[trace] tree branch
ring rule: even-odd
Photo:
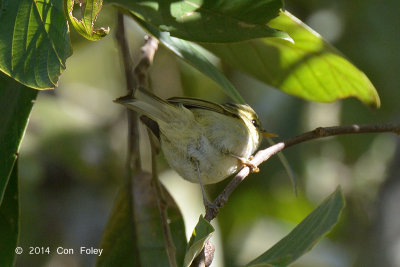
[[[158,178],[156,156],[159,151],[156,142],[153,137],[150,129],[147,129],[148,136],[150,141],[151,151],[152,174],[153,180],[154,190],[160,215],[166,250],[169,262],[169,266],[173,267],[177,267],[176,256],[176,248],[173,242],[172,234],[168,222],[168,207],[165,194],[164,193],[164,189]],[[134,74],[139,85],[149,89],[147,85],[148,77],[148,70],[152,63],[156,52],[158,48],[158,40],[153,37],[146,35],[145,38],[145,43],[141,49],[142,54],[134,70]]]
[[[319,138],[338,135],[349,134],[371,133],[392,132],[400,136],[400,125],[396,124],[365,125],[359,125],[353,124],[355,125],[326,127],[319,127],[312,131],[304,133],[273,145],[263,150],[258,151],[251,161],[251,163],[257,166],[266,161],[272,156],[286,148],[308,141]],[[212,206],[206,207],[205,219],[210,221],[216,217],[220,208],[224,206],[230,195],[245,178],[249,175],[250,171],[249,167],[243,167],[237,174],[217,197],[214,201]]]
[[[152,179],[153,180],[154,192],[160,214],[161,221],[165,244],[165,246],[169,262],[169,266],[173,267],[177,267],[176,256],[176,248],[173,241],[168,221],[168,214],[167,210],[168,208],[166,198],[164,193],[164,189],[158,178],[156,160],[156,156],[158,152],[158,148],[150,130],[147,130],[150,142],[151,150]],[[141,49],[141,55],[139,61],[134,69],[133,74],[136,80],[137,86],[141,86],[147,88],[148,74],[148,70],[153,62],[154,56],[158,48],[158,40],[153,37],[146,35],[145,38],[145,43]]]
[[[126,83],[128,94],[133,95],[138,86],[148,87],[147,84],[148,70],[153,61],[155,53],[158,48],[158,40],[149,36],[145,36],[145,43],[141,49],[142,53],[135,68],[133,69],[133,63],[125,33],[124,21],[122,13],[118,13],[117,22],[116,38],[121,52],[125,75]],[[152,162],[152,173],[155,196],[160,214],[166,249],[170,266],[177,266],[176,259],[176,249],[173,242],[168,222],[168,218],[166,202],[163,192],[163,188],[158,179],[156,161],[157,148],[152,139],[149,129],[148,134],[150,139]],[[132,170],[141,170],[139,143],[139,133],[138,129],[139,115],[135,112],[128,109],[128,155],[127,159],[128,179],[126,184],[136,186],[133,174]],[[134,215],[134,204],[130,203]]]
[[[141,50],[142,54],[137,65],[136,66],[134,70],[134,74],[139,85],[144,87],[149,88],[147,85],[147,76],[148,70],[152,63],[154,58],[155,52],[157,51],[159,42],[156,38],[146,35],[145,38],[145,43],[142,47]]]
[[[123,188],[129,195],[127,200],[129,208],[132,217],[135,216],[135,210],[133,190],[138,179],[135,179],[134,170],[136,169],[139,173],[141,169],[139,143],[138,120],[138,115],[131,110],[127,110],[127,122],[128,126],[127,143],[126,173],[124,181]],[[126,84],[126,89],[128,94],[132,94],[136,85],[134,78],[131,74],[133,64],[125,34],[124,17],[122,13],[118,12],[117,17],[116,33],[115,35],[123,64]],[[135,242],[133,245],[133,254],[136,255],[139,253],[139,248]],[[137,233],[136,228],[132,227],[133,234],[131,238],[135,240]]]
[[[128,180],[133,179],[131,170],[135,169],[139,171],[141,168],[139,142],[138,121],[139,121],[137,113],[131,110],[127,109],[128,123],[128,145],[127,158]],[[136,87],[137,83],[134,76],[132,74],[132,68],[133,64],[131,55],[129,51],[128,43],[126,39],[124,23],[124,17],[122,13],[118,12],[117,17],[116,36],[117,42],[119,46],[124,68],[125,77],[126,83],[126,87],[128,94],[132,95]]]
[[[389,124],[369,125],[358,125],[356,124],[344,126],[323,127],[319,127],[312,131],[308,132],[302,134],[284,141],[285,145],[285,148],[295,145],[299,143],[307,141],[318,138],[347,134],[373,133],[390,132],[396,133],[396,134],[400,135],[400,125],[393,124]]]

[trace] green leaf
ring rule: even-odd
[[[311,213],[286,236],[277,243],[270,249],[260,256],[245,266],[269,266],[280,267],[287,266],[294,261],[307,252],[338,222],[339,216],[344,206],[344,200],[341,189],[338,188]]]
[[[321,102],[329,102],[348,97],[356,97],[365,103],[379,107],[380,103],[379,97],[374,87],[368,78],[338,51],[324,40],[319,35],[288,12],[281,12],[278,18],[271,21],[269,25],[280,29],[288,33],[295,43],[276,38],[266,38],[237,43],[223,45],[213,44],[203,44],[206,48],[228,64],[252,76],[289,94],[309,100]]]
[[[36,98],[38,91],[26,87],[1,73],[0,74],[0,144],[0,204],[3,197],[3,195],[16,159],[20,144],[27,125],[28,120],[34,101]]]
[[[165,198],[166,196],[168,207],[168,212],[169,226],[174,243],[176,250],[176,258],[177,266],[182,266],[184,261],[185,251],[187,243],[186,235],[185,230],[185,226],[183,216],[178,206],[164,186],[162,186],[164,193]]]
[[[133,226],[133,220],[130,203],[131,195],[129,188],[123,187],[119,193],[113,207],[112,213],[105,229],[100,246],[103,251],[102,256],[97,258],[97,266],[109,266],[112,264],[117,264],[121,266],[139,266],[138,248],[136,246],[135,241],[136,237]]]
[[[122,0],[109,0],[108,2],[113,3],[129,10],[143,20],[162,31],[170,32],[171,36],[187,40],[201,42],[233,42],[262,37],[275,37],[288,38],[287,34],[271,28],[267,26],[268,21],[277,16],[284,3],[280,0],[261,0],[257,1],[243,0],[238,0],[234,1],[228,0],[184,0],[180,1],[170,0],[142,0],[138,1]]]
[[[15,255],[15,249],[17,245],[19,230],[19,211],[18,188],[18,168],[16,163],[13,168],[3,200],[0,205],[0,235],[1,239],[0,246],[0,257],[2,266],[13,266]]]
[[[190,266],[190,265],[196,257],[202,250],[205,245],[205,244],[209,239],[215,230],[211,224],[201,216],[200,215],[197,225],[196,225],[188,244],[186,252],[184,261],[184,265],[185,267]]]
[[[94,41],[101,39],[106,36],[109,32],[109,28],[106,29],[102,27],[94,30],[94,25],[98,15],[102,8],[103,0],[91,0],[81,1],[79,0],[80,4],[82,19],[79,20],[78,18],[74,17],[73,13],[74,9],[74,4],[75,0],[67,0],[67,7],[69,20],[73,26],[81,35],[89,40]]]
[[[186,62],[191,65],[218,84],[228,96],[238,103],[245,103],[244,99],[243,99],[238,91],[222,73],[204,56],[201,47],[196,47],[194,43],[177,38],[172,37],[166,32],[161,32],[154,27],[134,15],[135,14],[130,13],[137,22],[145,29],[151,34],[161,41],[160,42],[175,54]]]
[[[57,0],[3,0],[0,12],[0,70],[20,82],[27,86],[38,89],[45,89],[54,88],[58,81],[58,77],[65,68],[66,59],[71,55],[71,51],[69,35],[66,19],[64,14],[63,1]]]
[[[125,185],[119,194],[114,206],[113,210],[102,239],[100,247],[103,249],[103,255],[98,258],[97,266],[169,266],[168,256],[166,250],[163,231],[161,223],[160,213],[152,186],[151,176],[147,173],[139,173],[133,180],[132,188]],[[168,194],[165,189],[164,195],[167,195],[168,215],[170,222],[169,226],[172,232],[172,236],[174,240],[174,244],[177,250],[176,260],[179,264],[183,262],[183,257],[182,252],[186,243],[183,220],[182,216],[176,204]]]

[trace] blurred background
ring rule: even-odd
[[[119,53],[114,38],[115,10],[106,5],[100,15],[98,25],[112,27],[109,36],[98,42],[89,42],[72,32],[73,56],[67,60],[67,69],[61,77],[58,89],[39,93],[20,151],[21,246],[65,247],[77,249],[82,246],[98,248],[120,184],[123,178],[126,152],[126,115],[123,108],[113,103],[114,99],[126,93]],[[335,137],[305,143],[283,151],[298,179],[298,197],[294,195],[292,186],[281,163],[275,158],[262,165],[259,173],[251,175],[233,194],[227,205],[221,210],[216,225],[218,233],[214,241],[218,247],[214,266],[239,266],[259,255],[284,236],[339,185],[344,189],[347,204],[339,223],[329,235],[316,245],[313,250],[292,265],[297,267],[306,266],[338,267],[355,266],[400,266],[400,139],[392,134],[370,134]],[[400,122],[400,52],[400,30],[400,1],[352,0],[321,1],[311,0],[288,1],[285,8],[309,25],[336,47],[371,79],[381,97],[382,107],[378,110],[371,109],[353,98],[328,104],[312,103],[286,95],[226,66],[222,62],[214,61],[239,90],[244,98],[257,111],[266,129],[279,134],[281,140],[318,127],[358,123]],[[150,82],[156,93],[163,98],[180,95],[199,97],[221,103],[229,101],[216,84],[160,46],[150,72]],[[161,155],[159,159],[160,178],[177,201],[185,217],[187,234],[191,232],[202,210],[200,188],[183,180],[170,170]],[[61,256],[57,254],[30,256],[25,253],[17,258],[17,266],[86,266],[95,264],[95,256],[77,255]],[[144,33],[131,19],[125,19],[133,57],[139,58]],[[144,168],[150,168],[147,141],[142,142]],[[207,187],[213,198],[221,191],[227,181]]]

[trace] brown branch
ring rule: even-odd
[[[127,119],[128,129],[127,142],[128,146],[127,150],[126,169],[126,173],[123,188],[129,195],[127,203],[133,217],[135,213],[134,197],[133,192],[135,184],[139,179],[134,180],[135,177],[134,172],[135,168],[139,173],[141,169],[139,146],[138,119],[138,115],[131,110],[127,110]],[[117,16],[116,35],[115,35],[120,52],[123,64],[126,84],[126,89],[128,94],[132,94],[135,87],[136,86],[134,78],[131,74],[131,70],[133,64],[125,34],[124,17],[122,13],[118,12]],[[133,245],[133,253],[137,255],[140,250],[135,242]],[[133,226],[132,233],[133,231],[132,239],[134,240],[137,236],[136,228]]]
[[[150,130],[147,130],[151,148],[152,177],[154,188],[155,196],[160,214],[162,228],[166,250],[169,262],[169,266],[173,267],[177,267],[176,256],[176,248],[173,242],[172,234],[169,225],[168,220],[167,203],[163,188],[158,178],[156,160],[156,156],[159,150]],[[158,48],[158,40],[153,37],[145,35],[145,43],[141,49],[141,56],[133,72],[137,85],[149,88],[147,85],[148,75],[148,70],[152,63],[156,52]]]
[[[147,84],[148,70],[153,61],[155,53],[158,48],[158,40],[149,36],[145,36],[145,43],[141,49],[141,55],[136,66],[132,71],[133,64],[125,34],[123,15],[118,13],[116,36],[121,53],[124,67],[126,83],[128,94],[133,95],[138,86],[148,87]],[[176,249],[173,242],[168,222],[168,218],[166,202],[162,186],[159,181],[157,175],[156,156],[157,152],[157,148],[148,129],[148,134],[150,139],[152,163],[152,175],[154,184],[155,196],[160,213],[165,244],[170,266],[177,266],[176,259]],[[135,112],[128,109],[128,158],[127,162],[128,174],[128,179],[127,184],[132,184],[132,179],[136,178],[132,174],[132,169],[141,170],[139,143],[139,136],[138,127],[139,115]],[[132,210],[135,206],[131,203]]]
[[[124,20],[123,14],[119,12],[117,16],[117,22],[116,37],[121,53],[124,69],[127,90],[129,95],[133,95],[138,85],[139,86],[146,86],[147,82],[147,71],[153,61],[154,56],[158,46],[158,40],[148,36],[145,37],[145,43],[142,49],[142,54],[134,70],[132,70],[133,66],[133,63],[125,33]],[[139,115],[135,112],[127,108],[128,120],[128,147],[127,166],[131,169],[141,170],[139,143],[139,122]]]
[[[197,257],[195,258],[190,266],[191,267],[206,267],[210,266],[213,260],[214,256],[215,248],[213,244],[212,244],[210,240],[209,240],[205,243],[204,247]]]
[[[129,48],[129,46],[126,38],[124,22],[124,17],[122,13],[118,12],[117,18],[116,35],[116,39],[120,49],[124,69],[126,84],[127,89],[130,94],[132,94],[136,86],[136,82],[133,76],[132,75],[132,71],[133,63]]]
[[[251,161],[255,166],[257,166],[266,161],[272,156],[286,148],[308,141],[319,138],[338,135],[349,134],[371,133],[392,132],[400,135],[400,125],[394,124],[382,124],[380,125],[352,125],[344,126],[322,127],[316,128],[315,130],[296,136],[275,144],[263,150],[258,151]],[[217,197],[214,201],[212,206],[206,207],[205,219],[210,221],[216,217],[220,208],[224,206],[230,195],[247,176],[249,175],[250,171],[249,167],[243,167],[237,174]]]
[[[127,109],[128,123],[128,145],[127,158],[128,180],[132,180],[132,169],[141,170],[140,154],[139,145],[139,138],[138,125],[139,118],[137,113],[131,110]],[[119,46],[123,63],[126,83],[126,87],[128,94],[132,95],[136,87],[137,83],[134,76],[132,74],[132,69],[133,63],[125,33],[124,18],[122,13],[118,12],[117,18],[116,35],[117,42]]]
[[[351,125],[343,126],[323,127],[319,127],[312,131],[304,133],[295,137],[289,139],[285,141],[285,148],[295,145],[299,143],[314,139],[319,138],[338,135],[349,134],[372,133],[389,132],[393,132],[400,135],[400,125],[392,124],[368,125],[360,125],[355,124]]]
[[[155,52],[157,51],[158,47],[158,41],[156,38],[146,35],[145,38],[145,44],[141,49],[142,54],[136,67],[135,66],[134,74],[139,85],[143,86],[148,88],[147,83],[147,76],[148,70],[152,63],[154,58]]]
[[[173,267],[177,267],[176,256],[176,248],[173,242],[172,234],[168,222],[168,208],[166,198],[161,184],[158,178],[156,155],[158,154],[159,150],[150,130],[151,129],[146,129],[149,137],[151,149],[152,177],[154,188],[155,196],[160,214],[161,221],[167,255],[169,262],[169,266]],[[153,37],[145,35],[145,43],[141,49],[141,56],[138,63],[135,68],[133,73],[139,86],[150,88],[147,86],[148,74],[148,70],[152,63],[156,52],[158,48],[158,40]]]

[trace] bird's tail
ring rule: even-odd
[[[162,121],[168,123],[172,119],[179,114],[177,107],[160,98],[153,94],[142,88],[138,88],[135,92],[134,97],[130,96],[124,96],[113,101],[117,103],[122,104],[128,108],[138,112],[139,113],[147,116],[156,121]]]

